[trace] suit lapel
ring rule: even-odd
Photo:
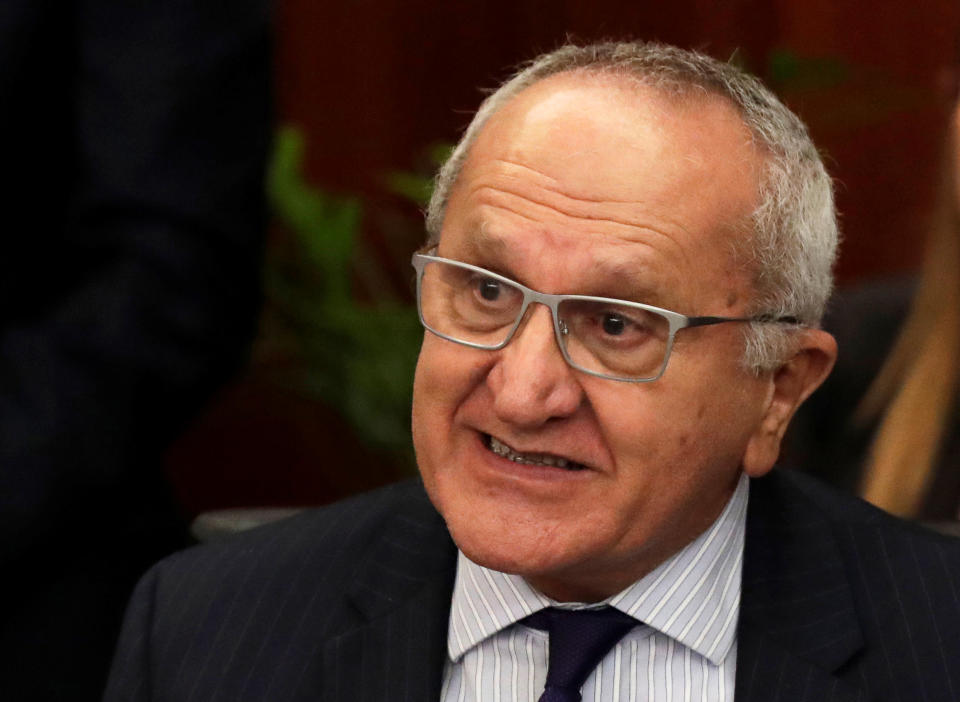
[[[800,657],[773,638],[754,630],[742,633],[738,639],[735,701],[743,702],[866,702],[866,695],[823,668]]]
[[[775,471],[768,478],[752,481],[748,510],[737,659],[736,702],[777,702],[866,699],[864,693],[836,677],[835,672],[863,647],[863,640],[840,553],[829,523],[813,503],[789,484],[789,478]]]
[[[840,554],[828,521],[813,504],[776,471],[765,479],[752,481],[748,513],[737,653],[736,702],[850,702],[867,699],[863,692],[834,674],[864,646]],[[457,551],[441,519],[422,492],[406,500],[390,523],[386,524],[356,576],[350,597],[363,623],[328,641],[324,649],[323,697],[326,701],[379,702],[383,699],[434,702],[439,699]]]
[[[327,642],[324,652],[324,699],[357,702],[400,700],[436,702],[440,697],[440,684],[446,650],[448,618],[455,571],[456,551],[442,520],[422,492],[405,504],[384,528],[359,571],[349,596],[358,610],[364,623]]]

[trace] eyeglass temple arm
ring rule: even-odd
[[[802,324],[797,318],[789,316],[779,317],[771,315],[760,315],[752,317],[733,317],[707,316],[687,317],[687,327],[707,326],[717,324],[729,322],[770,323],[776,323],[798,325]]]

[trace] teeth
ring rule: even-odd
[[[507,445],[490,435],[488,445],[491,451],[500,456],[508,459],[520,464],[533,465],[542,465],[574,470],[578,470],[583,468],[583,466],[575,462],[559,457],[547,454],[526,454],[517,452]]]

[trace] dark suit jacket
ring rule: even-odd
[[[129,609],[106,700],[351,701],[438,700],[456,552],[443,523],[417,483],[408,483],[312,512],[222,543],[204,546],[177,555],[158,565],[141,581]],[[752,483],[748,515],[736,681],[737,701],[920,700],[944,702],[960,700],[960,542],[898,522],[861,502],[839,495],[802,475],[777,471]]]

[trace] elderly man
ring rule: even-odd
[[[828,374],[837,351],[832,337],[816,328],[830,289],[837,235],[830,181],[801,122],[754,79],[703,56],[656,44],[612,44],[561,49],[538,59],[486,100],[439,177],[428,217],[429,243],[413,260],[425,336],[414,384],[413,437],[423,482],[388,489],[168,559],[145,577],[131,605],[108,693],[108,700],[580,700],[960,700],[960,550],[957,543],[903,525],[858,501],[839,496],[799,476],[771,472],[793,411]]]

